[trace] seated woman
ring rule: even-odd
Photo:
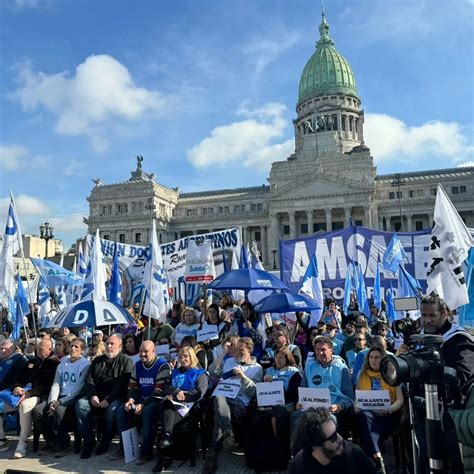
[[[290,339],[289,332],[286,326],[279,325],[277,326],[273,326],[272,337],[271,336],[272,343],[271,347],[267,347],[260,361],[263,368],[273,365],[275,361],[275,356],[277,352],[284,348],[288,348],[290,351],[298,369],[302,370],[302,359],[301,352],[298,346],[290,343]]]
[[[58,359],[58,360],[62,360],[61,359],[69,354],[69,342],[65,339],[67,338],[60,337],[60,338],[56,340],[55,346],[54,349],[54,353]]]
[[[289,416],[291,412],[293,412],[298,401],[298,387],[300,386],[302,378],[298,369],[296,361],[291,351],[288,347],[282,346],[276,353],[274,357],[274,365],[265,371],[264,382],[282,381],[285,395],[285,406],[272,406],[272,426],[276,437],[280,437],[285,434],[286,445],[289,449],[290,441]],[[287,426],[287,430],[281,427],[282,421]]]
[[[197,332],[200,326],[200,322],[195,310],[190,307],[186,307],[182,315],[182,320],[176,327],[171,337],[172,344],[178,348],[181,346],[182,339],[186,336],[192,336],[196,337]]]
[[[208,366],[208,356],[206,350],[202,344],[198,343],[195,337],[191,336],[185,336],[182,341],[181,348],[187,347],[191,347],[194,351],[198,360],[200,368],[207,370]]]
[[[203,398],[209,388],[209,378],[204,369],[200,368],[198,360],[194,351],[191,347],[181,347],[178,354],[179,367],[174,369],[171,375],[171,385],[170,390],[172,390],[161,403],[159,409],[159,416],[163,429],[164,434],[159,446],[161,450],[169,447],[173,443],[172,434],[174,426],[187,414],[187,410],[196,402]],[[158,464],[162,463],[159,457]]]
[[[140,343],[140,339],[133,334],[130,333],[123,337],[122,343],[123,345],[122,352],[130,357],[135,364],[140,358],[139,353]]]
[[[362,411],[355,406],[355,413],[357,414],[361,440],[361,446],[364,450],[374,461],[378,474],[385,474],[385,470],[379,444],[380,439],[387,436],[391,433],[399,418],[398,412],[402,407],[404,403],[403,393],[400,387],[392,387],[385,382],[382,377],[380,371],[380,362],[385,353],[381,348],[376,346],[369,349],[363,366],[357,381],[356,390],[388,390],[390,396],[391,408],[389,412],[383,411]]]
[[[240,337],[250,337],[254,344],[254,349],[252,356],[256,357],[258,361],[263,354],[263,342],[265,338],[265,330],[259,316],[255,312],[253,305],[249,301],[244,301],[241,306],[242,315],[241,319],[236,320],[230,331],[230,334],[236,334]]]

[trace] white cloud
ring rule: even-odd
[[[33,217],[41,217],[48,214],[50,211],[46,203],[35,197],[24,194],[19,194],[18,196],[14,196],[18,217],[23,233],[22,219],[27,219]],[[7,218],[6,217],[10,203],[10,197],[0,199],[0,219]]]
[[[457,167],[474,167],[474,161],[466,161],[468,162],[464,162],[457,165]],[[472,0],[473,2],[474,4],[474,0]]]
[[[100,152],[107,147],[106,128],[113,126],[115,121],[137,121],[151,114],[163,114],[169,103],[169,98],[159,92],[136,86],[130,72],[126,67],[109,55],[92,55],[76,67],[75,75],[71,76],[66,72],[51,74],[33,71],[29,63],[17,64],[19,86],[13,95],[21,104],[25,111],[30,112],[42,107],[57,115],[56,132],[65,135],[84,135],[89,137],[95,149]]]
[[[206,168],[210,166],[225,166],[230,162],[241,161],[246,167],[256,167],[260,169],[266,169],[270,163],[287,158],[294,150],[293,140],[287,140],[281,143],[274,143],[275,140],[282,140],[287,130],[286,107],[277,103],[269,103],[262,107],[251,111],[245,103],[236,114],[248,119],[216,127],[211,131],[209,136],[204,139],[198,144],[186,152],[188,160],[197,168]]]
[[[473,147],[468,144],[459,124],[452,122],[431,121],[421,125],[410,127],[397,118],[382,114],[367,114],[365,118],[364,133],[364,140],[370,148],[377,164],[390,162],[391,165],[398,164],[413,164],[414,158],[449,158],[454,164],[473,153]]]
[[[32,156],[28,150],[28,149],[20,145],[0,145],[0,170],[7,172],[12,172],[19,171],[24,172],[25,168],[31,169],[43,166],[48,166],[50,160],[48,156],[40,155]]]
[[[83,167],[82,163],[74,159],[73,159],[69,161],[64,170],[64,175],[67,176],[82,176]]]
[[[38,0],[14,0],[14,3],[17,9],[20,9],[30,7],[37,7],[38,5]]]

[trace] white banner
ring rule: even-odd
[[[208,325],[202,329],[197,331],[197,335],[196,336],[197,342],[201,342],[214,339],[218,339],[218,333],[217,326],[215,325]]]
[[[285,403],[283,381],[275,381],[273,382],[267,382],[257,383],[256,386],[257,403],[259,407],[262,407],[278,405],[284,405]]]
[[[356,390],[355,393],[356,397],[356,401],[355,405],[361,410],[372,411],[391,411],[391,403],[389,394],[388,390]]]
[[[169,355],[170,351],[169,344],[162,344],[158,345],[155,345],[155,353],[160,356],[163,355]]]
[[[230,378],[225,380],[221,380],[213,392],[213,396],[221,396],[234,399],[236,398],[241,387],[241,383],[240,379],[236,378]]]
[[[298,387],[299,401],[302,405],[302,409],[305,410],[311,407],[321,407],[328,408],[332,405],[331,400],[330,392],[328,388],[314,388]]]

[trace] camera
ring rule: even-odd
[[[390,354],[383,356],[381,363],[381,374],[386,383],[392,386],[398,386],[403,383],[413,383],[420,382],[426,384],[439,384],[443,379],[443,362],[441,356],[440,349],[443,342],[442,336],[434,335],[412,335],[407,342],[411,345],[423,345],[421,347],[410,351],[397,357]],[[409,323],[405,323],[402,327],[400,331],[404,336],[413,330]],[[399,320],[395,323],[401,323],[406,320]],[[410,319],[411,323],[415,327],[415,322]]]
[[[403,337],[404,344],[408,345],[411,337],[417,333],[417,326],[416,321],[407,316],[405,318],[394,321],[391,326],[392,331],[395,337]]]

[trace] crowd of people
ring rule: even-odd
[[[152,472],[159,472],[184,452],[193,456],[197,440],[179,426],[192,422],[200,434],[200,447],[207,452],[202,473],[216,473],[219,453],[243,448],[248,466],[264,470],[277,469],[294,473],[315,472],[385,472],[382,444],[393,432],[406,429],[406,392],[404,386],[392,387],[381,377],[381,360],[386,354],[406,351],[404,344],[396,344],[383,310],[371,306],[369,315],[360,314],[354,301],[346,315],[329,299],[318,321],[306,313],[296,313],[296,319],[257,314],[249,301],[234,302],[229,295],[224,295],[219,304],[211,304],[205,311],[202,300],[194,307],[187,307],[180,301],[175,302],[166,322],[151,320],[140,314],[139,304],[129,309],[135,321],[125,326],[95,328],[39,328],[36,337],[24,329],[21,341],[11,341],[3,314],[0,341],[0,414],[4,419],[12,412],[19,412],[20,437],[12,458],[21,459],[27,455],[32,434],[34,455],[61,458],[72,452],[71,433],[76,437],[74,444],[82,459],[104,455],[117,463],[125,457],[122,433],[137,425],[140,432],[140,452],[135,462],[140,465],[156,459]],[[474,360],[472,339],[468,333],[451,322],[449,311],[438,296],[422,298],[419,331],[446,336],[446,363],[458,372],[462,399],[469,397],[473,377]],[[355,390],[388,390],[391,409],[379,411],[361,410],[355,403]],[[282,381],[284,389],[284,404],[259,408],[256,399],[256,383]],[[299,397],[299,387],[326,388],[330,394],[330,407],[304,409]],[[240,388],[235,397],[213,396],[214,387],[229,377],[240,381]],[[3,418],[0,422],[0,452],[9,449]],[[210,340],[199,340],[198,332],[205,329],[216,334]],[[119,438],[118,448],[110,450],[115,435]],[[37,442],[42,435],[44,443],[39,451]]]

